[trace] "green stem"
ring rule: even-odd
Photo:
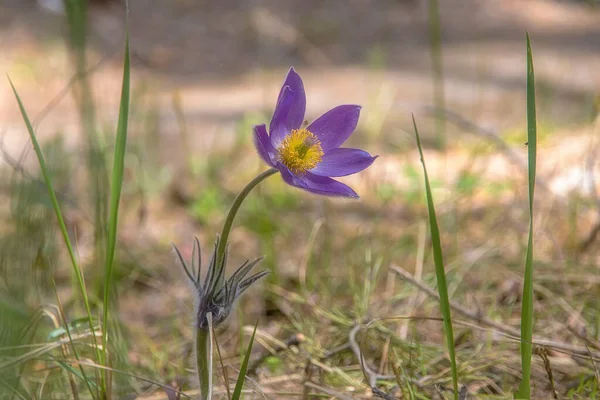
[[[210,329],[205,330],[197,327],[196,338],[196,351],[197,371],[199,380],[201,397],[202,400],[208,400],[211,398],[212,386],[212,369],[211,356]]]
[[[196,356],[197,370],[202,400],[209,400],[212,395],[212,338],[211,334],[212,322],[212,317],[210,313],[206,316],[209,320],[209,328],[205,330],[198,327],[196,330]],[[249,193],[260,183],[270,176],[278,172],[276,168],[271,168],[256,177],[237,195],[224,223],[221,233],[216,255],[217,276],[221,277],[221,269],[224,258],[228,239],[236,215],[242,203]],[[218,288],[222,283],[218,282],[216,286]]]
[[[220,268],[223,261],[228,240],[234,219],[242,203],[249,193],[261,182],[270,176],[278,172],[276,168],[271,168],[256,177],[237,195],[224,223],[221,233],[216,256],[216,264],[217,268]],[[219,270],[216,276],[220,276],[221,271]]]

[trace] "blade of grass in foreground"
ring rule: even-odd
[[[67,228],[64,220],[46,163],[29,118],[22,102],[12,82],[9,77],[9,81],[19,106],[21,114],[23,118],[30,136],[48,192],[52,205],[58,221],[59,225],[73,268],[83,300],[86,312],[92,339],[96,353],[97,358],[100,359],[101,354],[96,339],[94,332],[94,328],[91,310],[87,294],[83,273],[78,264],[72,244],[70,240]]]
[[[245,380],[246,374],[251,353],[258,323],[257,321],[252,335],[249,342],[244,359],[242,363],[236,384],[232,398],[232,400],[239,400],[241,396],[242,391]]]
[[[533,322],[533,205],[536,170],[537,138],[534,72],[530,40],[528,32],[526,36],[527,44],[527,120],[528,142],[528,172],[529,206],[529,233],[523,285],[521,320],[521,341],[520,345],[522,368],[522,380],[515,396],[518,399],[529,399],[531,395],[530,381],[532,350]]]
[[[444,322],[444,328],[451,366],[454,394],[455,400],[458,400],[459,391],[458,390],[458,376],[455,355],[454,339],[447,285],[439,230],[427,171],[417,126],[414,117],[412,117],[419,153],[423,167],[425,183],[430,226],[433,251],[437,284],[440,300],[440,307]]]
[[[107,339],[108,328],[110,291],[112,285],[113,271],[113,266],[115,251],[120,200],[124,173],[124,162],[126,149],[128,125],[130,90],[130,72],[129,39],[127,34],[125,48],[122,88],[119,115],[116,138],[111,184],[110,204],[107,247],[106,251],[104,288],[102,338],[103,350],[103,359],[104,365],[107,365],[108,346]]]

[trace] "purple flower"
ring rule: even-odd
[[[362,171],[371,165],[376,159],[364,150],[340,147],[352,134],[358,122],[361,107],[356,105],[341,105],[330,110],[304,128],[303,125],[306,106],[306,99],[302,79],[293,68],[290,68],[280,92],[268,132],[265,124],[254,126],[255,145],[260,156],[269,165],[279,170],[285,182],[291,185],[315,194],[359,198],[352,188],[331,178],[349,175]]]

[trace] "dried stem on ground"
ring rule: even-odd
[[[450,307],[463,316],[476,321],[482,324],[492,328],[507,337],[518,341],[521,333],[516,329],[491,319],[480,314],[479,312],[468,309],[454,301],[450,301]],[[533,338],[533,344],[546,347],[553,348],[554,350],[563,352],[588,359],[600,360],[600,352],[590,350],[584,346],[573,345],[537,336]],[[391,266],[392,269],[405,280],[433,298],[438,299],[438,294],[421,281],[416,279],[406,270],[398,266]]]
[[[433,106],[426,106],[425,113],[433,116],[442,114],[446,120],[459,128],[484,138],[493,143],[505,156],[510,162],[522,169],[526,174],[528,168],[527,161],[519,156],[495,131],[480,126],[463,116],[451,110],[438,108]],[[547,192],[551,193],[549,186],[544,178],[540,177],[538,173],[536,177],[536,186]]]
[[[255,374],[256,370],[266,359],[274,354],[277,354],[289,349],[292,347],[298,347],[305,339],[304,335],[300,333],[295,333],[288,338],[280,345],[273,349],[273,352],[267,351],[260,355],[257,359],[252,362],[248,368],[247,375]]]
[[[542,347],[534,349],[534,353],[541,358],[544,364],[544,367],[547,374],[554,399],[557,400],[559,399],[557,391],[555,385],[553,374],[549,358],[547,349]]]
[[[364,374],[373,393],[374,394],[381,398],[387,399],[392,397],[381,397],[384,395],[389,396],[376,387],[377,380],[394,380],[397,378],[393,375],[383,375],[376,372],[375,369],[370,366],[364,358],[359,344],[356,339],[356,334],[364,327],[360,324],[356,324],[349,333],[349,341],[351,349],[359,361]]]
[[[337,399],[342,400],[355,400],[354,398],[343,394],[328,387],[324,387],[311,382],[305,382],[305,384],[304,385],[308,387],[316,390],[331,396]]]

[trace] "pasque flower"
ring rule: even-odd
[[[340,147],[352,134],[358,122],[361,107],[356,105],[341,105],[330,110],[304,128],[303,124],[306,106],[306,98],[302,79],[293,68],[290,68],[280,92],[268,132],[265,124],[254,126],[255,145],[260,156],[269,165],[277,169],[286,183],[315,194],[358,198],[356,192],[348,186],[331,178],[349,175],[365,170],[376,159],[364,150]]]
[[[211,327],[223,322],[231,312],[235,301],[248,287],[268,273],[264,270],[246,278],[250,271],[261,259],[244,263],[229,279],[225,279],[228,240],[236,214],[244,200],[255,187],[270,176],[280,172],[286,183],[316,194],[358,198],[357,194],[348,186],[331,178],[354,174],[370,166],[376,158],[363,150],[340,147],[352,134],[358,122],[361,106],[345,105],[335,107],[304,128],[303,123],[306,106],[306,99],[302,79],[291,67],[280,92],[268,132],[265,124],[255,126],[255,144],[259,154],[271,168],[258,175],[244,187],[236,197],[226,217],[220,235],[217,239],[205,279],[201,281],[200,245],[196,239],[190,268],[175,246],[175,250],[186,274],[194,287],[196,302],[195,318],[196,324],[196,362],[202,400],[209,400],[212,395],[212,348]]]

